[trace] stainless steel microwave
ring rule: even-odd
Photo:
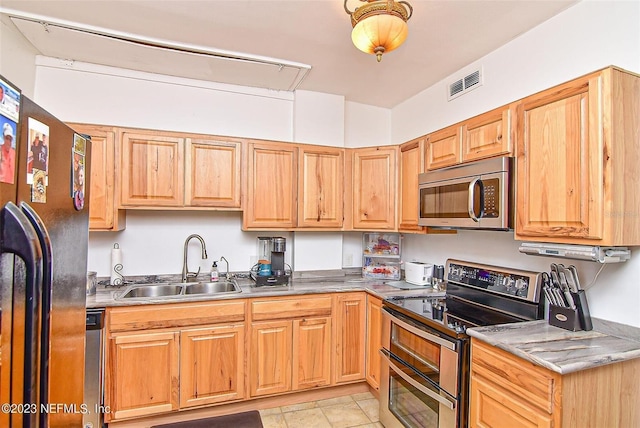
[[[498,157],[420,174],[419,179],[419,225],[444,228],[510,230],[513,226],[513,157]]]

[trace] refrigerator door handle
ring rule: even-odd
[[[42,283],[43,257],[38,237],[30,221],[20,209],[13,202],[8,202],[2,210],[0,217],[0,252],[5,253],[12,253],[22,259],[25,265],[25,289],[24,352],[22,403],[37,403],[36,377],[38,376],[37,363],[38,345],[36,341],[38,336],[39,292]],[[28,414],[22,420],[23,427],[36,426],[35,414]]]
[[[52,283],[53,277],[52,250],[51,239],[43,221],[33,208],[25,202],[21,202],[21,206],[22,210],[33,227],[38,238],[42,254],[42,275],[41,314],[40,323],[41,327],[40,344],[40,365],[39,388],[39,399],[40,403],[49,404],[49,399],[48,395],[50,342],[50,317],[52,305]],[[48,426],[48,414],[45,412],[39,412],[39,426],[44,427]]]

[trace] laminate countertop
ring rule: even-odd
[[[254,298],[340,292],[365,291],[377,297],[384,298],[394,296],[444,296],[446,292],[434,290],[431,286],[419,286],[408,284],[403,281],[392,281],[369,279],[364,279],[360,276],[348,275],[336,277],[323,277],[295,278],[290,280],[288,285],[282,286],[269,286],[257,287],[251,279],[242,277],[234,279],[241,288],[241,293],[226,293],[207,295],[185,295],[151,298],[117,298],[126,291],[128,286],[112,287],[98,286],[95,295],[87,296],[86,307],[90,309],[120,306],[129,306],[155,304],[164,304],[246,298]],[[158,277],[160,281],[167,282],[166,278]],[[169,280],[169,282],[179,282],[179,280]]]
[[[549,325],[546,320],[525,322],[467,329],[468,335],[511,353],[535,364],[564,375],[570,373],[633,359],[640,358],[640,328],[599,319],[592,318],[593,330],[573,332]]]

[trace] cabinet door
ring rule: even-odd
[[[404,232],[418,232],[425,231],[423,227],[418,226],[419,214],[418,179],[418,175],[424,171],[424,137],[401,145],[400,148],[400,167],[399,216],[399,231]]]
[[[291,391],[292,339],[292,321],[286,320],[284,321],[276,321],[253,323],[251,332],[250,367],[250,392],[253,397]]]
[[[203,405],[244,398],[244,325],[224,325],[213,327],[181,331],[180,358],[180,408],[185,407]]]
[[[483,114],[464,122],[462,129],[462,162],[466,162],[491,157],[510,154],[512,150],[511,125],[511,119],[512,113],[509,107],[503,107]]]
[[[296,225],[297,163],[297,147],[291,144],[250,142],[248,146],[246,202],[244,206],[243,229],[259,228],[291,228]]]
[[[298,227],[322,227],[339,228],[343,225],[344,183],[344,149],[325,147],[306,147],[301,145],[299,149],[298,218]]]
[[[601,81],[599,76],[580,79],[524,99],[518,107],[517,156],[517,174],[516,239],[527,240],[549,237],[601,239],[603,234],[604,213],[603,190],[603,152],[601,90]]]
[[[365,347],[366,313],[365,292],[356,293],[348,293],[335,296],[335,316],[336,324],[334,336],[335,340],[335,373],[334,382],[336,383],[365,380]]]
[[[183,206],[184,192],[184,167],[183,163],[184,145],[184,139],[153,134],[140,134],[125,132],[122,134],[121,191],[121,205],[126,206]]]
[[[118,210],[117,202],[116,165],[115,161],[116,157],[116,132],[114,128],[79,124],[69,124],[69,126],[77,132],[91,136],[91,147],[89,193],[89,230],[110,230],[114,231],[123,230],[126,224],[125,210]]]
[[[241,142],[217,140],[187,139],[185,188],[186,200],[186,205],[194,206],[240,208],[241,182]]]
[[[429,170],[455,165],[461,162],[461,136],[462,134],[460,125],[454,125],[428,135],[427,140],[426,159],[426,169]]]
[[[179,365],[179,332],[150,332],[142,331],[135,334],[114,335],[109,341],[107,370],[110,375],[106,376],[106,404],[112,410],[106,416],[115,419],[127,418],[166,412],[178,409]]]
[[[378,229],[387,230],[394,230],[396,226],[395,216],[396,186],[396,159],[397,147],[376,147],[378,148],[353,149],[353,229],[359,229],[374,230]]]
[[[367,308],[367,321],[366,328],[367,332],[366,355],[366,379],[369,385],[374,389],[379,390],[380,381],[381,359],[379,352],[381,348],[382,320],[381,304],[381,299],[368,295],[366,296]]]
[[[527,402],[519,400],[492,383],[480,378],[472,376],[470,388],[470,408],[469,423],[471,428],[510,427],[537,428],[549,428],[554,426],[552,416],[535,407],[529,406]]]
[[[293,321],[293,361],[292,386],[293,390],[297,390],[321,386],[329,385],[331,381],[330,375],[331,371],[331,317],[299,319]]]

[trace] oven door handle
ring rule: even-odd
[[[392,361],[388,351],[384,349],[380,349],[380,355],[384,358],[391,369],[404,380],[411,385],[421,392],[452,410],[456,409],[455,408],[455,402],[453,402],[446,397],[438,394],[425,387],[421,384],[413,379],[405,373]]]
[[[404,329],[426,340],[437,344],[445,347],[451,350],[456,351],[456,344],[452,342],[431,334],[422,329],[413,326],[387,311],[386,308],[383,308],[383,316],[386,316],[390,318],[392,322]]]

